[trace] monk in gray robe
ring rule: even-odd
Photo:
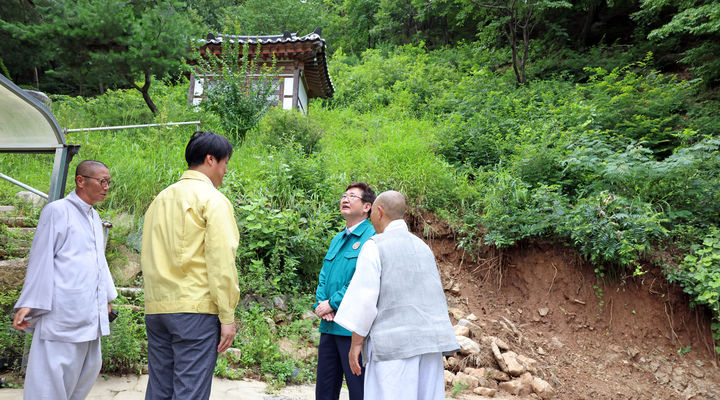
[[[100,337],[110,333],[109,320],[110,302],[118,296],[106,262],[103,232],[100,217],[92,206],[104,200],[111,183],[109,169],[101,162],[86,160],[78,165],[75,175],[76,189],[66,197],[46,205],[41,214],[31,248],[26,278],[21,294],[15,306],[14,328],[34,333],[29,356],[24,388],[24,400],[80,400],[87,396],[100,371],[102,363]]]
[[[360,353],[365,364],[364,398],[375,400],[444,400],[445,396],[442,357],[456,352],[459,348],[448,314],[446,301],[433,253],[421,239],[409,232],[403,217],[406,209],[406,202],[403,195],[395,191],[388,191],[380,194],[373,203],[370,217],[377,234],[367,241],[358,255],[356,270],[334,319],[336,323],[353,332],[349,356],[350,367],[356,375],[361,374]]]

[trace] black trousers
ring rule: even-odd
[[[173,313],[169,314],[147,314],[145,318],[148,341],[148,361],[149,377],[145,400],[207,400],[210,396],[213,374],[218,355],[217,350],[220,334],[220,323],[217,315],[211,314],[183,313]]]
[[[353,375],[350,369],[348,357],[351,341],[351,337],[328,334],[321,334],[320,343],[318,349],[318,357],[316,389],[316,400],[338,400],[344,375],[348,387],[350,400],[363,400],[364,371],[364,367],[360,376]]]

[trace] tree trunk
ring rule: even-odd
[[[157,114],[158,109],[153,102],[149,94],[149,91],[151,83],[151,76],[148,70],[144,73],[145,79],[144,86],[140,87],[133,83],[133,87],[140,91],[142,95],[145,102],[150,109],[153,114]]]

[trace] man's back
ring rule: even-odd
[[[218,314],[219,310],[212,293],[215,287],[220,286],[231,292],[223,295],[237,298],[237,273],[226,265],[233,262],[239,236],[233,215],[232,206],[228,199],[213,186],[209,179],[199,172],[189,170],[184,173],[181,179],[161,192],[152,203],[145,215],[141,261],[145,283],[146,311],[150,313],[192,312]],[[226,304],[232,304],[233,300],[220,302]]]
[[[455,351],[458,345],[448,316],[446,300],[432,251],[423,241],[405,229],[392,229],[373,237],[379,252],[381,264],[380,292],[378,298],[378,313],[370,333],[373,358],[380,360],[402,359],[426,353]]]

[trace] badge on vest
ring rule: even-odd
[[[360,242],[355,242],[352,247],[354,249],[352,250],[357,250],[360,246]]]

